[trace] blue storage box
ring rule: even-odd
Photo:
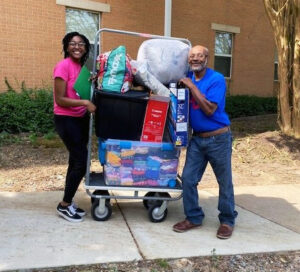
[[[142,186],[149,187],[164,186],[173,187],[176,183],[178,163],[180,153],[179,149],[175,147],[173,143],[162,143],[150,142],[132,141],[109,139],[104,142],[99,141],[99,159],[102,164],[104,164],[104,176],[106,185],[127,186]],[[105,152],[105,159],[103,155]]]

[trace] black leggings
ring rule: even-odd
[[[80,183],[86,172],[87,160],[87,148],[89,128],[89,114],[87,114],[83,117],[74,117],[68,116],[54,115],[54,120],[57,132],[64,143],[69,152],[69,163],[66,177],[64,194],[63,201],[71,203]]]

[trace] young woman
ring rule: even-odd
[[[77,190],[80,183],[86,172],[87,156],[87,149],[89,125],[89,113],[95,112],[96,107],[90,100],[81,100],[73,87],[80,72],[81,68],[87,60],[89,52],[90,44],[87,38],[83,35],[77,32],[72,32],[65,35],[62,41],[64,54],[64,58],[55,66],[53,74],[54,80],[54,118],[56,130],[63,141],[69,153],[69,162],[66,177],[64,195],[62,201],[58,204],[57,209],[58,214],[67,220],[73,222],[79,222],[83,220],[83,217],[86,213],[73,202],[73,198]]]

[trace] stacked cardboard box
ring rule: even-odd
[[[152,95],[149,99],[146,110],[143,126],[141,141],[150,142],[162,142],[164,133],[169,105],[170,98],[168,97],[160,96],[156,95]]]
[[[171,99],[167,125],[168,123],[168,129],[172,140],[177,147],[183,147],[187,146],[188,142],[188,130],[189,108],[189,90],[183,87],[177,88],[175,83],[174,85],[170,85],[170,97]]]

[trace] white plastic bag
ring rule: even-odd
[[[159,81],[163,84],[168,84],[171,82],[176,82],[180,79],[186,76],[188,68],[188,54],[190,47],[186,44],[178,40],[152,39],[150,39],[143,42],[138,50],[137,61],[147,64],[147,68],[152,75]]]
[[[151,74],[148,70],[147,65],[146,63],[133,60],[131,60],[130,63],[131,64],[132,72],[137,83],[141,85],[145,86],[152,90],[154,94],[169,97],[170,92],[168,88],[166,87]]]

